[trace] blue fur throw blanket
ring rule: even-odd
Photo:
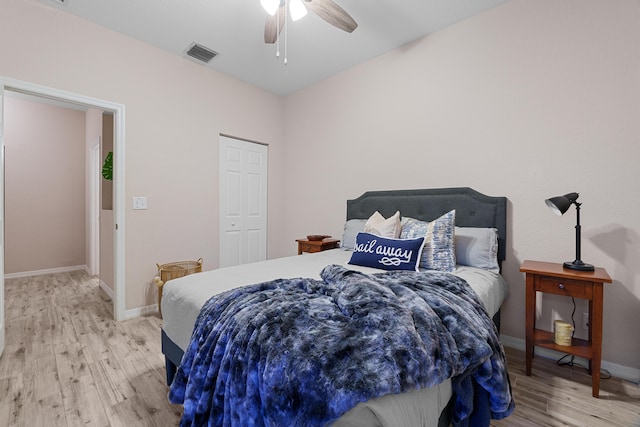
[[[398,271],[369,275],[331,264],[321,271],[321,279],[282,279],[238,288],[212,297],[201,310],[189,345],[169,391],[169,401],[185,406],[181,426],[326,426],[359,403],[380,396],[433,386],[451,377],[455,398],[453,425],[489,426],[491,417],[498,419],[508,416],[514,408],[503,350],[494,325],[475,293],[464,280],[448,273]]]

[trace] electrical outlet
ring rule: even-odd
[[[589,328],[589,313],[587,312],[583,312],[582,319],[582,327],[584,330],[588,330]]]

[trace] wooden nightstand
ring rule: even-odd
[[[525,351],[526,365],[526,375],[531,376],[531,363],[534,353],[534,346],[539,346],[589,359],[589,370],[592,377],[592,397],[599,397],[602,339],[603,299],[603,284],[613,282],[604,268],[597,268],[591,272],[571,270],[565,268],[560,264],[526,260],[521,266],[520,271],[526,273],[526,347]],[[589,300],[589,325],[588,340],[573,338],[571,346],[561,346],[554,343],[554,333],[535,328],[536,292],[542,292],[579,298]]]
[[[315,241],[311,241],[306,238],[302,239],[297,239],[296,242],[298,242],[298,256],[304,252],[312,253],[319,252],[330,249],[338,248],[340,240],[331,238],[326,238],[322,240]]]

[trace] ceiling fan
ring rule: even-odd
[[[261,0],[261,4],[269,14],[266,20],[264,35],[265,43],[272,44],[276,42],[285,24],[286,20],[287,10],[289,10],[292,20],[295,21],[305,16],[308,8],[325,21],[338,28],[349,33],[354,31],[358,25],[352,17],[343,9],[332,0]]]

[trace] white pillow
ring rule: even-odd
[[[387,238],[397,239],[400,235],[401,229],[400,212],[398,211],[392,216],[386,219],[377,211],[365,222],[364,232]]]
[[[345,224],[341,242],[341,249],[346,250],[354,250],[356,241],[357,234],[364,231],[366,220],[362,219],[350,219]]]
[[[498,247],[498,240],[497,229],[493,228],[456,227],[455,228],[455,249],[457,264],[486,269],[498,273],[499,271],[499,265],[497,257]]]

